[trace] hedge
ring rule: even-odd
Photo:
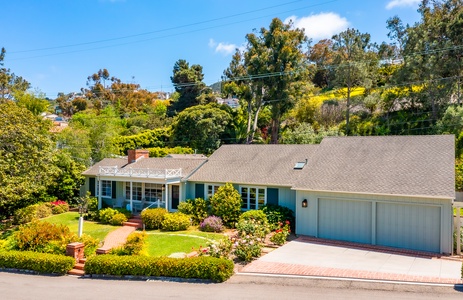
[[[75,264],[75,259],[71,257],[53,254],[33,252],[29,251],[0,251],[0,268],[10,268],[35,271],[40,273],[55,274],[65,274],[73,268]]]
[[[193,278],[208,279],[218,282],[223,282],[232,276],[234,267],[233,262],[227,259],[204,256],[198,257],[184,258],[154,257],[132,256],[100,255],[89,258],[86,262],[84,267],[86,274],[115,275],[120,276],[126,275],[141,276]]]

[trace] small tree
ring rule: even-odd
[[[219,187],[216,193],[210,199],[212,214],[216,216],[221,217],[225,225],[232,227],[239,218],[241,212],[241,208],[242,200],[239,192],[235,189],[231,183],[227,183],[226,185]]]

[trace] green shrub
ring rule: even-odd
[[[150,209],[146,209],[141,213],[141,217],[146,229],[160,229],[162,225],[162,223],[166,214],[168,214],[167,210],[163,208],[154,208]]]
[[[51,206],[47,203],[38,203],[40,204],[35,204],[16,210],[13,217],[13,223],[17,225],[25,224],[37,219],[44,218],[52,215],[52,210]]]
[[[0,268],[11,268],[28,270],[32,270],[40,273],[59,274],[65,274],[74,267],[75,263],[74,258],[66,256],[52,254],[23,251],[0,251]]]
[[[99,219],[101,223],[108,224],[112,221],[110,220],[119,212],[115,209],[111,208],[103,208],[105,209],[101,209],[98,214],[99,215]]]
[[[125,222],[129,219],[122,213],[118,212],[112,217],[109,223],[112,225],[119,226],[121,226],[123,222]]]
[[[35,206],[31,205],[17,210],[14,212],[13,221],[14,224],[17,225],[25,224],[37,219]]]
[[[248,262],[255,258],[259,257],[261,254],[262,246],[259,238],[249,235],[243,237],[236,242],[235,245],[234,253],[238,259]]]
[[[21,225],[17,231],[12,236],[11,242],[14,250],[31,251],[52,253],[59,254],[65,254],[66,245],[71,242],[75,237],[75,235],[71,233],[68,227],[64,225],[53,224],[46,222],[34,221],[27,224]]]
[[[164,157],[170,154],[193,154],[194,150],[192,148],[186,147],[182,147],[178,146],[173,148],[160,147],[156,147],[148,148],[149,152],[149,157]]]
[[[222,282],[233,276],[233,262],[227,259],[221,259],[208,256],[177,259],[178,258],[160,257],[126,256],[104,255],[98,255],[88,259],[85,265],[85,272],[88,274],[96,274],[115,275],[120,276],[124,275],[145,276],[160,276],[171,277],[190,278],[209,279],[218,282]]]
[[[85,219],[90,220],[97,221],[99,220],[98,203],[98,199],[95,197],[90,197],[89,191],[88,194],[84,197],[82,199],[87,205],[87,212],[85,216]]]
[[[96,250],[99,246],[100,244],[100,240],[92,237],[92,236],[86,234],[82,234],[82,236],[81,237],[77,239],[77,241],[82,243],[85,245],[84,249],[84,253],[85,257],[89,257],[95,254]]]
[[[144,232],[133,232],[128,236],[126,241],[124,245],[121,247],[115,248],[111,250],[110,254],[123,255],[141,255],[145,254],[145,244],[147,236],[148,235]]]
[[[52,209],[47,203],[43,203],[39,204],[35,204],[35,211],[36,217],[40,219],[43,218],[50,216],[53,214]]]
[[[262,239],[270,232],[270,230],[267,224],[264,224],[259,221],[252,219],[246,220],[248,219],[243,219],[238,222],[236,228],[240,237],[251,236]]]
[[[218,241],[213,241],[209,243],[208,244],[209,252],[208,250],[207,254],[213,257],[220,258],[228,258],[232,250],[233,245],[232,241],[228,238],[225,238]]]
[[[180,212],[176,212],[174,213],[166,214],[163,221],[162,220],[162,224],[161,228],[164,230],[171,231],[177,231],[184,230],[188,229],[191,224],[190,217]]]
[[[275,230],[274,234],[271,236],[270,241],[277,245],[283,245],[286,241],[291,231],[290,230],[290,225],[289,221],[287,221],[283,224],[284,223],[279,223],[279,228]]]
[[[240,215],[239,221],[246,220],[253,220],[258,221],[263,224],[268,224],[268,220],[266,214],[261,210],[250,210],[245,212]]]
[[[273,230],[277,229],[279,223],[284,223],[285,221],[289,221],[291,225],[295,225],[295,220],[293,211],[291,209],[278,205],[276,205],[268,204],[263,206],[259,209],[261,210],[266,214],[268,221],[268,222],[272,229]]]
[[[201,223],[207,216],[208,218],[210,207],[210,202],[201,198],[197,198],[193,200],[191,199],[186,200],[185,202],[181,202],[178,207],[178,211],[191,216],[193,225],[197,225]]]
[[[115,208],[115,210],[119,213],[121,213],[125,215],[127,219],[128,219],[132,217],[132,213],[131,211],[126,209],[127,208]]]
[[[55,201],[47,203],[51,208],[53,214],[60,214],[69,211],[69,204],[64,201],[60,200],[56,200],[58,201]]]
[[[241,213],[241,206],[242,200],[239,192],[235,189],[231,183],[228,183],[218,188],[216,193],[212,196],[210,200],[211,206],[211,213],[216,216],[221,217],[226,226],[233,227],[235,223],[238,219]]]

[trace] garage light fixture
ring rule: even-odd
[[[302,202],[302,207],[305,208],[308,206],[308,202],[307,199],[304,199]]]

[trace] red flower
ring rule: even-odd
[[[288,226],[290,223],[287,219],[285,222]]]

